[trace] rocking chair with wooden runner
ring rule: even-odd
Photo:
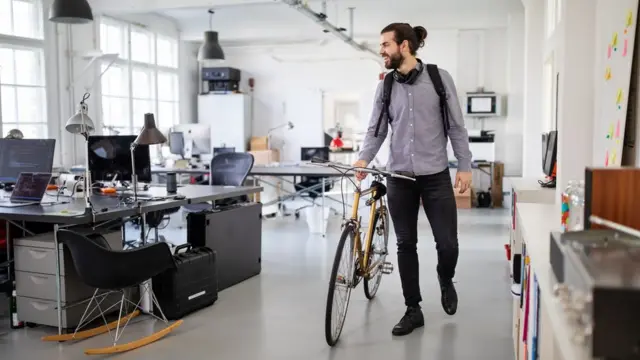
[[[165,243],[156,243],[130,250],[116,251],[111,249],[102,236],[88,237],[69,230],[58,230],[58,239],[69,249],[77,274],[85,284],[96,289],[74,333],[69,334],[46,336],[41,340],[63,342],[90,338],[107,332],[113,336],[113,345],[108,347],[84,350],[86,355],[99,355],[126,352],[149,344],[162,338],[180,326],[183,321],[179,320],[170,324],[164,315],[150,285],[143,288],[150,294],[159,316],[148,314],[168,325],[163,329],[142,339],[124,344],[117,344],[129,321],[140,314],[140,302],[146,294],[140,293],[140,301],[136,304],[127,298],[125,290],[139,285],[159,274],[177,268],[169,246]],[[104,308],[100,306],[106,298],[115,292],[121,293],[121,299],[110,307]],[[105,315],[116,306],[120,307],[117,321],[107,322]],[[81,330],[100,316],[104,322],[103,326],[87,330]],[[127,315],[122,312],[132,304],[136,310]],[[115,328],[115,334],[111,333]],[[97,309],[98,314],[94,315]]]

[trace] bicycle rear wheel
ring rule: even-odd
[[[334,346],[338,341],[342,331],[346,317],[352,288],[356,285],[355,278],[356,262],[353,248],[355,235],[353,224],[347,224],[343,230],[337,247],[330,279],[326,306],[325,321],[325,333],[326,341],[329,346]]]
[[[370,240],[371,242],[369,246],[369,258],[368,263],[370,267],[373,263],[378,263],[376,269],[373,269],[374,275],[368,279],[365,275],[364,282],[364,292],[366,297],[370,300],[374,298],[378,290],[384,271],[385,263],[388,250],[387,251],[389,232],[389,217],[387,208],[382,206],[377,209],[373,222],[373,233]]]

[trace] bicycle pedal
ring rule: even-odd
[[[394,268],[393,264],[389,262],[384,262],[381,266],[381,268],[380,269],[383,274],[390,274],[393,272]]]

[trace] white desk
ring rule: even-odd
[[[521,178],[508,178],[511,184],[512,192],[517,194],[517,201],[525,203],[541,203],[548,204],[555,203],[555,198],[556,190],[553,188],[543,188],[538,182],[541,178]]]
[[[522,253],[522,243],[516,235],[516,211],[519,205],[524,203],[555,204],[555,189],[541,187],[537,178],[508,178],[511,185],[511,207],[512,219],[510,231],[510,239],[509,244],[511,251],[511,259],[510,264],[511,274],[513,277],[513,260],[515,256]],[[555,209],[553,213],[558,213]]]
[[[586,348],[573,343],[573,331],[567,322],[564,310],[553,294],[553,288],[557,281],[551,270],[549,255],[550,232],[560,231],[560,217],[555,204],[518,203],[517,207],[516,234],[520,241],[525,244],[531,269],[531,278],[535,275],[539,285],[540,309],[538,339],[538,352],[540,360],[586,360],[591,359]],[[522,341],[524,326],[524,309],[520,309],[520,298],[514,298],[513,319],[514,348],[516,356],[516,360],[525,359],[524,346]],[[530,310],[528,324],[532,325],[533,310]],[[531,335],[534,331],[530,328],[528,332],[529,338],[528,343],[531,344]],[[524,294],[528,297],[531,292],[530,288],[530,292]]]

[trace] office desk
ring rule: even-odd
[[[10,208],[6,207],[0,207],[0,220],[6,220],[7,249],[11,246],[11,237],[10,233],[11,223],[21,229],[25,229],[15,222],[33,222],[53,224],[54,248],[62,249],[57,239],[57,231],[62,227],[90,224],[95,227],[99,227],[105,223],[116,219],[140,215],[142,219],[141,223],[142,233],[144,229],[144,217],[146,213],[185,205],[217,200],[260,192],[263,188],[255,186],[230,188],[222,186],[194,185],[188,185],[178,188],[178,194],[185,196],[185,199],[165,198],[169,195],[164,187],[152,187],[146,192],[159,199],[149,201],[140,198],[138,202],[125,205],[115,196],[103,196],[97,195],[90,198],[96,213],[92,214],[85,212],[85,199],[60,197],[60,202],[69,202],[56,205],[36,205]],[[58,334],[62,333],[62,321],[60,260],[59,256],[55,256],[56,262],[55,276],[57,292],[56,296],[58,325]],[[55,201],[55,196],[46,196],[43,202]],[[11,251],[8,251],[8,262],[11,263]],[[150,307],[142,310],[150,311]]]

